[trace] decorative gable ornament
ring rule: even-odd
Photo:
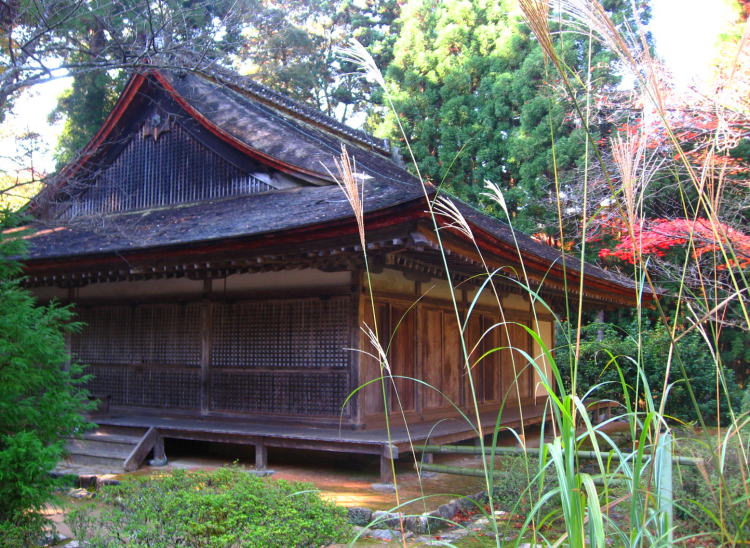
[[[154,112],[143,125],[142,132],[143,138],[152,137],[154,141],[158,141],[159,137],[162,133],[168,132],[172,130],[172,126],[174,122],[174,117],[170,114],[163,115],[158,112]]]

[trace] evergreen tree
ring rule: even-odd
[[[74,71],[72,87],[60,97],[57,107],[50,116],[50,121],[65,120],[64,128],[56,148],[55,157],[59,167],[71,160],[101,126],[112,108],[127,78],[127,74],[121,69],[104,70],[96,65],[98,59],[115,56],[128,38],[135,44],[143,44],[138,50],[141,59],[134,64],[146,64],[153,59],[156,63],[177,66],[194,64],[193,58],[199,57],[214,61],[221,61],[241,48],[240,32],[245,11],[253,12],[254,0],[242,0],[238,2],[223,0],[208,2],[197,0],[182,1],[166,0],[156,8],[141,0],[107,0],[94,4],[84,4],[60,31],[73,38],[81,47],[70,52],[64,59],[68,64],[84,67],[90,64],[92,68]]]
[[[356,76],[356,68],[340,58],[335,50],[355,38],[368,48],[379,64],[386,65],[390,62],[392,49],[392,26],[399,12],[397,0],[368,0],[364,2],[349,0],[261,0],[257,9],[247,14],[245,33],[247,39],[239,56],[241,68],[256,80],[344,121],[365,112],[369,107],[369,97],[372,91],[367,82]]]
[[[369,108],[369,98],[372,91],[368,83],[357,77],[356,68],[341,60],[335,50],[355,37],[368,47],[380,64],[386,65],[391,61],[392,41],[391,28],[399,12],[398,0],[242,0],[238,2],[174,2],[170,0],[162,5],[167,21],[179,20],[182,24],[161,30],[151,53],[158,57],[160,51],[179,50],[173,44],[185,44],[184,51],[191,51],[190,44],[201,44],[200,56],[223,66],[234,66],[257,81],[345,121],[361,115]],[[65,127],[57,145],[56,158],[59,166],[65,164],[86,144],[108,115],[127,77],[123,71],[92,70],[76,73],[72,87],[61,97],[51,120],[65,119]],[[145,10],[143,0],[128,0],[125,10],[120,0],[108,0],[99,4],[72,29],[87,46],[71,58],[80,63],[101,57],[123,33],[141,35],[147,41],[152,33],[133,25],[133,14]]]
[[[38,510],[49,501],[57,484],[50,474],[65,452],[65,439],[86,425],[80,413],[87,408],[87,395],[81,388],[81,368],[75,364],[67,365],[65,334],[76,328],[69,308],[53,304],[40,306],[31,294],[20,285],[20,264],[10,258],[23,251],[23,241],[15,231],[9,238],[1,232],[11,224],[11,217],[0,211],[0,538],[3,546],[26,546],[38,541],[42,521]]]
[[[86,145],[89,140],[102,125],[113,107],[122,85],[122,71],[119,77],[113,77],[107,72],[98,72],[93,71],[75,76],[71,87],[60,96],[56,107],[49,117],[51,123],[64,119],[64,125],[56,146],[54,156],[58,166],[68,163],[81,148]]]
[[[529,31],[520,23],[520,14],[514,1],[476,0],[409,0],[402,9],[400,35],[394,47],[394,60],[387,70],[386,79],[396,112],[370,118],[378,136],[402,139],[395,120],[399,117],[423,174],[434,184],[440,184],[458,196],[477,202],[486,178],[502,187],[516,227],[528,231],[538,231],[555,217],[546,205],[554,173],[553,142],[558,170],[574,168],[584,154],[584,134],[555,89],[554,70],[547,70],[541,50]],[[572,35],[560,37],[567,64],[585,73],[588,53],[586,40]],[[609,55],[594,44],[591,78],[594,86],[601,87],[614,82]]]

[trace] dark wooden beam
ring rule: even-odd
[[[268,455],[267,448],[265,444],[262,439],[255,444],[255,470],[266,470],[268,463]]]

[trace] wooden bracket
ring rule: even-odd
[[[125,460],[123,467],[126,472],[136,471],[148,454],[153,449],[160,450],[163,455],[163,442],[159,433],[155,427],[150,427]],[[155,458],[159,457],[157,454]]]

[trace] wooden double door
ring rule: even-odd
[[[362,390],[361,403],[365,420],[374,420],[383,415],[386,403],[391,413],[424,419],[456,413],[456,408],[467,409],[473,407],[474,397],[481,409],[496,409],[504,403],[506,407],[517,407],[532,398],[535,374],[527,359],[531,354],[532,342],[530,335],[521,325],[530,325],[530,315],[517,311],[508,311],[503,317],[488,310],[474,310],[467,322],[465,310],[459,310],[459,317],[451,306],[431,303],[412,305],[398,300],[387,300],[376,305],[379,342],[388,360],[385,369],[373,357],[379,353],[366,339],[363,343],[367,357],[362,360],[362,382],[382,376],[386,377],[385,403],[382,387],[375,383]],[[372,313],[365,313],[365,322],[372,326]]]

